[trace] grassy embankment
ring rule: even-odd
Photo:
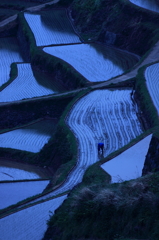
[[[138,179],[118,184],[113,184],[109,185],[107,182],[108,176],[98,169],[98,175],[99,173],[98,181],[92,181],[93,179],[85,176],[82,183],[72,191],[67,199],[61,207],[56,212],[48,223],[49,227],[43,240],[52,239],[58,240],[73,239],[109,239],[109,240],[129,238],[146,239],[158,240],[159,236],[158,226],[159,222],[158,217],[159,213],[158,209],[159,183],[159,175],[157,172]]]
[[[74,21],[75,25],[80,33],[82,38],[86,40],[91,39],[91,41],[95,40],[103,42],[106,42],[115,36],[114,46],[124,49],[137,54],[141,56],[147,52],[159,39],[159,32],[157,23],[159,19],[159,14],[154,12],[150,12],[146,10],[132,4],[127,0],[105,0],[101,0],[95,1],[91,0],[85,1],[78,0],[74,0],[71,6],[72,14]]]

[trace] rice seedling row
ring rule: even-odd
[[[20,54],[18,44],[15,38],[11,37],[13,38],[0,38],[0,49],[1,47],[0,56],[1,59],[0,64],[0,86],[7,82],[9,79],[10,67],[11,63],[16,62],[23,62],[23,59],[21,55]]]
[[[42,96],[52,94],[56,93],[53,91],[54,85],[52,84],[47,83],[47,81],[43,83],[43,85],[37,81],[33,74],[32,69],[30,64],[19,64],[17,65],[18,69],[18,75],[16,79],[11,83],[1,92],[0,93],[0,102],[7,102],[21,100],[25,98],[30,98]]]
[[[22,182],[4,183],[0,183],[0,193],[1,197],[0,204],[0,209],[2,209],[14,204],[18,203],[18,202],[23,200],[27,198],[35,195],[40,193],[45,189],[49,182],[48,180],[44,181],[38,181]]]
[[[157,110],[157,111],[159,115],[159,97],[158,99],[159,93],[159,81],[158,83],[159,76],[159,63],[155,63],[157,64],[154,64],[146,68],[145,75],[147,87],[153,102]]]
[[[57,57],[67,62],[91,82],[96,82],[105,81],[122,74],[126,70],[130,68],[136,64],[139,59],[138,56],[124,52],[120,50],[107,47],[103,45],[95,44],[77,44],[79,45],[58,46],[50,47],[46,47],[43,49],[45,52]]]
[[[155,0],[129,0],[130,2],[138,6],[152,11],[159,12],[159,6],[156,2]]]
[[[39,14],[35,14],[25,13],[24,16],[32,31],[34,35],[36,42],[37,46],[43,46],[61,44],[79,43],[81,42],[79,38],[75,33],[71,24],[67,16],[66,10],[56,9],[50,12],[49,11],[41,13],[41,15]]]
[[[142,133],[142,128],[137,117],[133,107],[130,94],[132,90],[116,90],[112,91],[108,90],[97,90],[90,93],[78,101],[74,106],[68,116],[67,122],[69,126],[75,135],[77,139],[78,143],[78,157],[77,164],[75,168],[70,174],[63,185],[58,189],[51,193],[37,200],[41,200],[69,190],[78,183],[82,181],[82,178],[86,169],[91,165],[99,160],[101,156],[98,153],[97,147],[99,142],[103,142],[106,147],[104,151],[104,157],[108,156],[111,153],[127,144],[133,139]],[[120,104],[117,102],[125,102],[130,105],[129,111],[133,111],[130,113],[127,112],[127,108],[125,103],[125,113],[127,116],[126,120],[122,119],[122,115],[119,114],[120,108]],[[126,121],[130,116],[133,121]],[[127,133],[127,126],[130,129]]]
[[[47,222],[52,215],[53,215],[55,210],[60,206],[67,196],[65,195],[49,201],[36,205],[18,212],[1,219],[0,220],[0,231],[2,239],[5,240],[14,239],[19,240],[23,239],[24,240],[41,240],[47,228]]]

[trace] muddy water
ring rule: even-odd
[[[36,205],[18,212],[1,219],[0,220],[0,235],[1,239],[6,240],[41,240],[44,234],[47,229],[47,222],[50,218],[50,216],[54,214],[54,212],[63,202],[66,198],[67,196],[65,195],[49,201]]]
[[[130,2],[138,6],[152,11],[159,12],[159,3],[157,4],[155,0],[129,0]]]
[[[39,122],[20,129],[18,129],[4,133],[0,134],[0,147],[7,148],[17,149],[36,153],[40,151],[44,145],[48,142],[54,131],[56,125],[54,120],[45,120]]]
[[[1,198],[0,205],[0,209],[6,208],[7,207],[18,202],[23,200],[27,198],[35,195],[40,193],[45,189],[49,182],[50,181],[46,180],[44,181],[38,181],[22,182],[4,183],[0,183],[0,194]]]
[[[149,135],[149,136],[145,138],[138,143],[111,160],[101,165],[101,166],[106,172],[110,174],[112,179],[112,183],[125,181],[138,178],[139,177],[141,177],[146,155],[148,150],[152,135]]]
[[[3,170],[3,173],[7,173],[12,176],[7,176],[6,174],[7,179],[1,179],[3,178],[1,177],[0,176],[0,181],[5,180],[19,180],[26,179],[27,176],[27,179],[39,178],[48,178],[52,177],[53,173],[45,168],[32,165],[28,164],[11,161],[12,160],[1,159],[0,162],[0,172],[2,177],[4,178],[4,174],[3,175],[2,172],[2,168],[6,168],[7,171],[5,172]],[[8,171],[10,171],[10,169],[16,169],[17,173],[13,175],[10,174]],[[25,173],[25,175],[23,175],[23,172],[18,172],[20,171],[24,171]]]

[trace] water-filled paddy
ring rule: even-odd
[[[0,234],[3,240],[14,240],[40,240],[42,239],[44,234],[47,229],[47,222],[52,214],[54,214],[54,211],[60,206],[67,196],[66,195],[55,199],[42,203],[15,213],[4,218],[0,219]]]
[[[158,98],[159,94],[159,80],[158,82],[159,76],[159,63],[155,63],[157,64],[154,64],[146,68],[145,75],[147,87],[151,97],[158,112],[159,115],[159,96]]]
[[[52,79],[52,82],[47,79],[43,79],[35,78],[35,77],[30,64],[26,64],[17,64],[18,71],[18,75],[16,79],[11,82],[5,89],[0,92],[0,102],[6,102],[19,100],[47,95],[57,93],[56,87]]]
[[[134,179],[141,177],[145,159],[146,155],[147,154],[152,135],[149,135],[149,136],[145,138],[136,144],[119,155],[111,160],[101,165],[102,168],[111,175],[112,179],[112,183],[124,181]]]
[[[5,148],[11,148],[16,149],[33,152],[35,153],[40,151],[44,145],[48,142],[50,138],[53,134],[55,129],[56,124],[54,120],[44,120],[26,127],[18,129],[4,133],[0,134],[0,147]]]
[[[77,43],[81,42],[78,36],[76,35],[70,22],[65,9],[55,9],[55,10],[43,12],[39,14],[34,14],[26,13],[24,14],[25,18],[29,25],[35,37],[36,42],[37,46],[43,46],[56,44],[60,44]]]
[[[138,6],[152,11],[159,12],[159,4],[157,4],[155,0],[128,0],[131,2],[136,5],[138,5]]]
[[[38,194],[43,193],[41,192],[45,189],[49,182],[50,181],[46,180],[44,181],[38,181],[22,182],[4,183],[0,183],[0,197],[1,195],[0,204],[0,209],[2,209],[14,204],[27,198],[35,195]]]
[[[20,53],[20,48],[19,50],[18,44],[16,38],[11,37],[9,38],[0,38],[0,60],[1,58],[0,65],[0,86],[5,83],[9,80],[10,68],[11,63],[16,62],[23,62],[23,59]]]
[[[75,45],[47,47],[46,46],[43,50],[48,53],[61,59],[67,62],[91,82],[96,82],[105,81],[122,74],[127,70],[134,66],[138,62],[139,58],[135,55],[126,52],[120,51],[122,50],[106,47],[105,45],[95,44],[77,44]]]

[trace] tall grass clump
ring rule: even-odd
[[[43,240],[50,239],[58,240],[73,239],[75,240],[80,239],[109,239],[109,240],[130,238],[135,239],[149,239],[157,240],[159,237],[159,232],[158,228],[159,224],[159,207],[158,189],[154,186],[159,184],[159,173],[151,174],[135,180],[108,185],[109,184],[92,186],[77,187],[73,190],[60,208],[55,211],[55,215],[51,217],[48,223],[48,229],[44,236]]]

